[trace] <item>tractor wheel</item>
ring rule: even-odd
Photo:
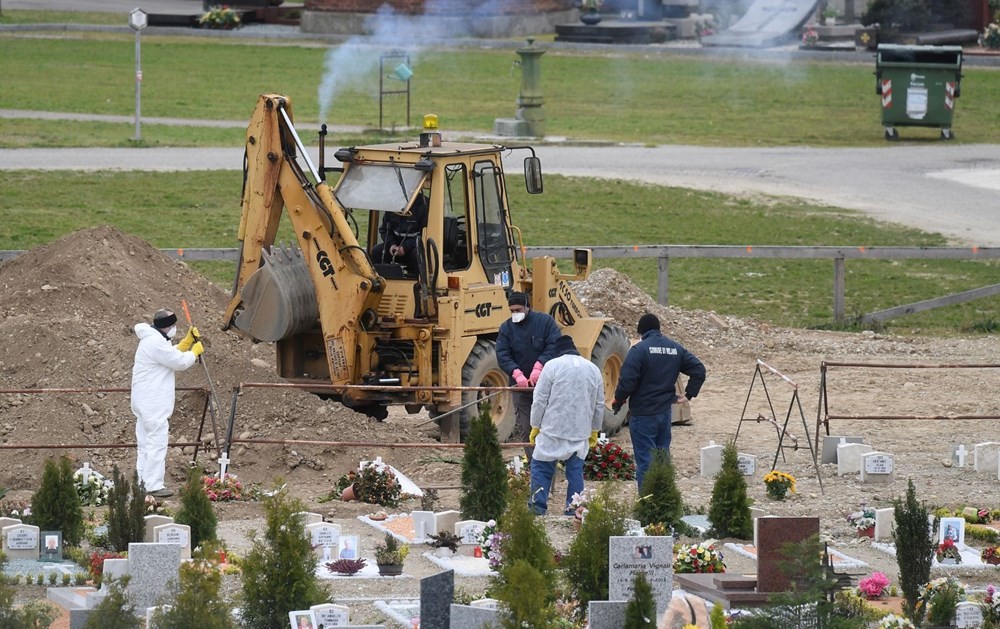
[[[499,367],[494,340],[481,340],[475,344],[462,369],[462,385],[478,387],[506,387],[510,384],[508,375]],[[502,391],[486,400],[490,405],[490,414],[497,429],[499,441],[502,443],[508,440],[514,432],[515,416],[512,395],[509,391]],[[479,413],[478,405],[461,410],[460,428],[463,441],[467,431],[471,418]],[[463,393],[463,404],[468,404],[488,396],[489,392],[479,391]]]
[[[603,425],[603,430],[609,438],[618,433],[624,424],[628,415],[628,403],[624,405],[616,415],[611,409],[611,404],[614,399],[614,394],[625,358],[630,347],[629,341],[624,331],[619,327],[605,324],[591,352],[591,361],[601,369],[604,381],[605,403],[606,407]]]

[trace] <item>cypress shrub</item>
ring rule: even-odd
[[[289,497],[284,488],[264,500],[266,528],[261,540],[251,531],[252,548],[242,562],[242,596],[241,623],[248,629],[286,629],[288,621],[288,612],[307,608],[324,600],[315,575],[315,558],[301,518],[294,515],[306,509],[300,501]]]
[[[40,489],[33,495],[31,507],[31,523],[43,530],[62,531],[64,543],[69,546],[78,546],[82,539],[84,530],[82,506],[75,488],[71,463],[66,457],[60,457],[58,463],[52,458],[46,459]]]
[[[935,544],[929,524],[929,512],[925,503],[917,501],[914,484],[910,478],[905,500],[894,500],[895,530],[893,534],[900,577],[900,584],[904,599],[903,612],[918,625],[923,615],[923,606],[917,607],[920,586],[930,580],[930,572],[935,550]],[[937,531],[938,519],[934,518],[933,533]]]
[[[655,629],[657,625],[656,620],[656,604],[652,588],[644,572],[637,572],[633,581],[633,597],[628,603],[626,610],[624,629]]]
[[[194,627],[201,629],[235,629],[236,626],[229,609],[220,594],[222,576],[213,557],[214,550],[197,553],[194,561],[182,563],[180,567],[179,581],[171,584],[169,599],[166,603],[172,606],[165,610],[161,607],[156,613],[152,625],[158,629],[188,629]]]
[[[507,536],[501,543],[502,559],[497,569],[497,589],[501,589],[514,578],[511,573],[513,566],[520,561],[525,562],[542,576],[546,584],[545,589],[536,589],[532,596],[555,602],[554,581],[555,564],[554,557],[554,549],[548,538],[543,520],[535,516],[528,507],[527,498],[524,494],[516,494],[499,521],[499,531]]]
[[[518,558],[508,569],[508,579],[498,592],[498,599],[502,601],[503,616],[500,625],[505,629],[522,629],[526,627],[551,627],[557,618],[554,603],[550,598],[537,595],[542,591],[551,589],[551,580],[547,578],[526,560]]]
[[[738,467],[738,453],[735,444],[731,441],[724,447],[721,468],[714,483],[708,516],[712,524],[712,535],[720,538],[731,537],[750,540],[753,536],[753,525],[750,509],[750,501],[747,494],[747,484]]]
[[[667,450],[654,450],[653,460],[645,474],[634,511],[635,517],[644,525],[660,523],[682,530],[687,526],[680,520],[683,515],[683,504],[680,492],[675,481],[674,469]]]
[[[203,488],[200,469],[194,468],[190,472],[187,480],[180,491],[180,498],[181,506],[175,517],[176,522],[190,526],[191,537],[190,541],[192,549],[198,546],[204,541],[215,541],[217,537],[217,518],[212,504]]]
[[[145,489],[137,474],[133,474],[133,482],[129,482],[115,465],[112,471],[112,478],[114,486],[110,489],[108,499],[108,544],[111,549],[120,552],[127,552],[129,542],[144,542],[145,530]]]
[[[609,557],[610,537],[626,535],[625,520],[628,516],[628,507],[612,497],[612,483],[603,483],[588,505],[588,511],[578,533],[560,564],[564,571],[572,596],[580,603],[577,612],[581,618],[586,615],[590,600],[608,600],[609,588]]]
[[[466,437],[462,462],[461,483],[463,492],[460,501],[460,509],[464,518],[484,521],[499,520],[507,505],[508,489],[507,481],[508,475],[499,442],[497,431],[490,415],[490,406],[483,403],[481,412],[470,420],[468,433]]]
[[[89,615],[83,629],[107,629],[113,627],[117,629],[140,629],[141,625],[135,614],[135,605],[129,598],[125,589],[129,576],[109,581],[108,593],[100,602]]]

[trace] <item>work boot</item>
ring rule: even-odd
[[[169,497],[173,495],[172,491],[164,487],[160,489],[154,491],[146,492],[151,496],[158,498],[165,498]]]

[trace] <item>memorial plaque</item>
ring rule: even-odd
[[[657,607],[657,617],[661,616],[669,604],[672,593],[673,565],[673,536],[648,536],[642,537],[614,536],[610,538],[609,559],[609,601],[629,601],[633,595],[634,578],[637,572],[644,572],[652,587]]]
[[[893,457],[885,454],[874,454],[864,457],[865,469],[867,474],[871,475],[878,474],[891,474],[893,471]]]
[[[756,473],[756,457],[746,454],[739,454],[737,462],[740,473],[745,476],[754,476]]]

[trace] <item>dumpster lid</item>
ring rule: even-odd
[[[961,64],[963,51],[961,46],[908,45],[896,44],[879,44],[877,48],[878,56],[877,63],[913,63],[957,66]]]

